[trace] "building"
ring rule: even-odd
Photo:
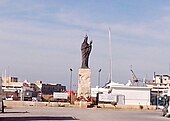
[[[35,84],[31,83],[28,82],[28,80],[22,81],[24,82],[19,82],[17,77],[3,77],[2,79],[2,83],[3,97],[7,100],[32,100],[32,97],[37,97],[38,93],[39,91],[40,93],[40,90]]]
[[[161,74],[163,75],[159,74],[159,75],[154,74],[154,77],[152,81],[151,82],[147,82],[146,85],[147,87],[151,87],[152,88],[151,92],[152,90],[152,94],[159,96],[161,94],[169,88],[170,88],[170,75]]]
[[[123,104],[123,101],[125,105],[150,105],[150,102],[151,88],[146,87],[130,86],[113,86],[112,88],[112,92],[110,93],[115,94],[119,95],[118,96],[118,101],[122,102],[120,103]]]
[[[117,102],[117,104],[124,105],[150,105],[150,102],[151,88],[147,87],[132,86],[128,86],[123,84],[120,84],[112,82],[108,84],[107,84],[105,88],[93,88],[91,89],[93,98],[98,92],[99,94],[99,102]]]
[[[164,74],[155,74],[154,72],[153,80],[149,82],[146,83],[146,86],[151,88],[151,99],[152,105],[159,105],[159,98],[162,94],[164,92],[168,90],[169,87],[170,89],[170,75]]]
[[[20,100],[21,96],[21,92],[23,84],[23,82],[18,82],[18,78],[16,77],[2,77],[2,83],[3,97],[8,100],[8,99],[13,100],[13,99],[16,100]]]
[[[168,75],[155,75],[155,79],[153,80],[153,84],[154,83],[160,86],[165,86],[170,87],[170,76]]]
[[[16,77],[2,77],[3,83],[4,84],[8,84],[14,82],[18,82],[18,78]]]
[[[66,90],[66,86],[62,86],[61,84],[43,84],[42,81],[37,81],[34,83],[29,83],[28,80],[24,80],[23,82],[19,82],[17,77],[3,77],[2,79],[2,83],[3,97],[6,99],[15,100],[32,101],[30,100],[35,99],[41,102],[42,94],[47,95],[53,95],[53,92],[65,92]]]
[[[41,88],[42,94],[49,95],[53,95],[53,92],[65,92],[66,90],[66,86],[62,86],[61,84],[42,84],[42,90]]]
[[[42,83],[43,85],[42,81],[36,81],[35,84],[37,87],[38,88],[41,90],[42,88]]]

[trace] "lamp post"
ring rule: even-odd
[[[98,89],[100,86],[100,75],[101,69],[99,69],[98,74]]]
[[[101,69],[99,69],[98,72],[98,84],[96,85],[98,85],[96,98],[96,105],[98,105],[99,99],[99,93],[100,81],[100,75]]]
[[[70,70],[70,105],[72,101],[71,91],[72,89],[72,73],[73,69],[71,67]]]

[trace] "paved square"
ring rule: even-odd
[[[47,107],[17,107],[10,109],[6,109],[5,112],[6,113],[0,114],[0,121],[33,121],[31,120],[38,121],[54,121],[59,120],[68,121],[72,120],[89,121],[169,121],[170,119],[165,117],[162,117],[161,115],[161,111],[154,111],[134,110],[124,110],[104,109],[98,109],[94,108],[86,109],[73,108],[69,108],[63,107],[65,108]]]

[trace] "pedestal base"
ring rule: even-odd
[[[81,68],[80,70],[79,68],[79,73],[78,88],[78,92],[77,96],[79,99],[83,99],[87,100],[90,99],[91,95],[91,70],[89,69],[85,69]]]

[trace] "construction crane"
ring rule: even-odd
[[[137,77],[134,72],[132,68],[132,64],[131,67],[131,69],[130,70],[132,74],[132,78],[129,80],[128,79],[128,83],[125,85],[132,86],[146,86],[146,82],[148,81],[148,82],[150,81],[146,80],[146,78],[141,79],[137,78]]]
[[[132,85],[135,85],[135,82],[138,87],[139,80],[140,81],[135,74],[132,68],[132,64],[131,66],[131,69],[130,70],[132,74],[132,78],[131,81]]]
[[[136,82],[140,82],[139,81],[135,74],[133,70],[132,69],[130,70],[132,74],[132,81],[138,83]]]

